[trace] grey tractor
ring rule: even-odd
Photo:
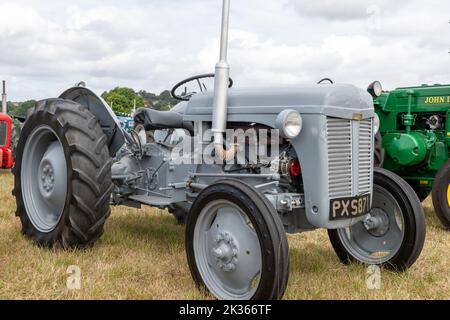
[[[101,236],[112,205],[140,208],[141,204],[169,210],[186,223],[186,254],[192,276],[197,285],[219,299],[281,299],[286,290],[290,268],[287,234],[326,228],[332,245],[342,263],[359,262],[401,271],[411,266],[421,254],[425,235],[424,213],[417,196],[408,184],[394,174],[381,169],[373,169],[374,137],[378,129],[371,96],[364,90],[345,84],[322,84],[275,88],[233,89],[227,58],[229,0],[224,0],[220,59],[215,74],[194,77],[180,83],[172,91],[181,102],[169,112],[140,108],[135,115],[135,128],[128,131],[122,130],[110,106],[82,83],[66,91],[58,98],[41,101],[28,113],[17,148],[14,195],[25,235],[43,247],[82,248],[93,245]],[[214,76],[214,90],[208,91],[204,80]],[[182,90],[194,82],[198,90]]]

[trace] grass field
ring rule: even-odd
[[[0,170],[0,299],[204,299],[192,282],[185,257],[184,246],[184,228],[176,224],[175,219],[166,212],[149,208],[134,210],[121,207],[115,208],[106,228],[105,234],[94,248],[84,251],[64,251],[40,249],[21,236],[19,219],[15,217],[15,200],[11,195],[13,176],[8,172]],[[450,299],[450,255],[450,233],[443,230],[434,215],[429,199],[424,204],[427,216],[427,237],[424,250],[418,262],[408,272],[400,274],[382,271],[382,286],[380,290],[368,290],[366,283],[366,267],[361,265],[343,266],[333,252],[325,231],[321,231],[289,236],[291,261],[290,280],[285,299]],[[81,290],[67,290],[67,268],[72,265],[80,266],[81,272]]]

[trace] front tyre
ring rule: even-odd
[[[348,228],[329,231],[329,236],[333,247],[338,256],[343,263],[359,262],[367,264],[379,265],[389,269],[401,271],[405,270],[414,264],[422,251],[425,239],[425,217],[420,201],[408,183],[396,175],[383,169],[375,169],[374,176],[373,205],[367,219]]]
[[[432,193],[433,204],[437,215],[440,220],[446,229],[450,230],[450,160],[443,165],[437,174],[435,180],[433,184]]]
[[[23,128],[17,150],[16,166],[14,170],[15,178],[14,194],[16,197],[17,213],[22,223],[22,232],[40,246],[51,247],[57,245],[67,248],[83,248],[91,245],[102,235],[105,222],[110,213],[110,198],[112,189],[111,172],[112,161],[107,146],[107,139],[94,115],[86,108],[71,101],[59,99],[40,101],[29,113]]]
[[[266,197],[250,186],[242,182],[230,179],[218,182],[204,190],[197,198],[188,216],[186,231],[186,248],[188,261],[193,278],[196,283],[201,289],[205,289],[217,298],[224,300],[262,300],[281,299],[286,289],[289,272],[289,266],[288,245],[284,229],[277,213]]]

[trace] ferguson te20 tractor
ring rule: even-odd
[[[216,66],[214,90],[208,91],[204,80],[212,75],[197,76],[182,82],[173,90],[176,97],[182,101],[169,112],[141,109],[135,115],[136,130],[123,131],[110,107],[87,87],[79,86],[67,90],[58,98],[39,102],[29,113],[18,144],[14,192],[24,233],[38,244],[45,247],[81,248],[93,245],[101,236],[112,205],[135,207],[146,205],[187,214],[186,233],[187,260],[194,280],[198,286],[219,299],[281,299],[289,282],[289,254],[286,234],[326,228],[335,251],[343,263],[358,262],[380,265],[393,270],[404,270],[414,263],[422,250],[425,234],[424,214],[417,196],[406,182],[394,174],[382,169],[373,169],[374,137],[375,133],[373,101],[368,93],[351,85],[322,85],[253,89],[232,89],[227,58],[229,0],[224,0],[220,60]],[[198,90],[187,90],[188,83],[198,85]]]
[[[435,210],[437,215],[447,229],[450,229],[450,162],[449,158],[450,134],[450,85],[427,85],[399,88],[389,92],[383,92],[380,82],[374,82],[368,89],[374,95],[375,108],[380,120],[380,139],[377,138],[375,159],[377,163],[385,168],[402,176],[413,188],[422,201],[431,193]]]

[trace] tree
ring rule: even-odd
[[[134,102],[136,99],[136,105],[138,108],[144,106],[144,101],[143,97],[137,94],[134,90],[130,88],[125,88],[117,87],[109,92],[105,92],[102,96],[108,104],[112,107],[114,112],[119,113],[119,112],[128,114],[131,113],[134,106]]]
[[[164,91],[159,95],[141,90],[138,94],[144,98],[146,102],[146,106],[148,106],[156,110],[160,110],[165,111],[169,110],[179,102],[179,101],[173,98],[168,90]]]
[[[28,109],[34,107],[37,101],[35,100],[28,100],[28,101],[16,103],[8,103],[8,112],[11,116],[20,117],[25,117],[27,113]]]

